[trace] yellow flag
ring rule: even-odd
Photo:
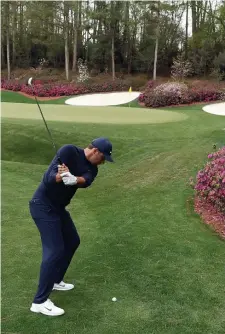
[[[132,92],[132,87],[130,87],[129,90],[129,92]]]

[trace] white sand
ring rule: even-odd
[[[128,103],[138,98],[138,96],[142,93],[138,92],[111,92],[113,93],[108,93],[88,94],[82,95],[71,98],[65,101],[65,104],[71,105],[82,106],[106,106],[119,105],[123,104]]]
[[[225,116],[225,102],[221,102],[223,103],[220,103],[208,105],[202,108],[205,112],[217,115],[224,116]]]

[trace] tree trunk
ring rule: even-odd
[[[112,76],[113,82],[115,79],[115,27],[115,1],[111,1],[110,16],[110,25],[111,43],[111,52],[112,70]],[[106,24],[105,25],[106,27]]]
[[[206,13],[207,8],[208,4],[208,1],[205,1],[205,6],[202,14],[201,21],[201,26],[205,23]]]
[[[79,17],[78,2],[75,2],[74,19],[74,33],[73,50],[73,62],[72,69],[76,74],[77,66],[77,51],[78,33],[78,23]]]
[[[1,65],[2,69],[5,68],[6,63],[5,54],[5,46],[6,30],[5,25],[6,27],[5,18],[5,5],[3,2],[1,5],[1,37]]]
[[[129,35],[132,33],[129,34],[128,50],[128,56],[127,71],[129,75],[131,73],[132,63],[132,59],[133,43],[133,36]]]
[[[10,57],[10,26],[9,20],[10,18],[9,13],[10,7],[10,3],[8,2],[6,2],[6,36],[7,52],[7,70],[8,80],[10,80],[11,74]]]
[[[112,77],[114,82],[115,78],[115,53],[114,46],[115,48],[114,43],[114,34],[113,32],[112,41]]]
[[[16,32],[17,28],[16,30],[17,16],[17,3],[15,2],[12,3],[13,9],[13,14],[12,31],[12,65],[15,66],[16,52]]]
[[[197,31],[197,20],[196,5],[196,1],[191,1],[192,15],[192,34],[195,34]]]
[[[132,33],[132,37],[130,34],[129,48],[128,65],[128,74],[130,74],[132,69],[132,65],[133,51],[136,41],[136,24],[135,27],[134,26]]]
[[[19,38],[20,42],[20,46],[24,45],[23,44],[23,10],[24,4],[23,6],[23,1],[20,1],[20,30],[19,28],[20,33]]]
[[[127,38],[127,47],[126,51],[127,67],[128,74],[132,73],[131,72],[131,64],[132,62],[131,57],[132,51],[131,53],[132,44],[132,40],[131,31],[133,31],[129,28],[129,24],[130,16],[129,17],[130,10],[130,6],[129,2],[126,2],[125,8],[126,14],[125,24],[126,28]]]
[[[185,58],[187,61],[188,47],[188,14],[189,4],[187,0],[186,7],[186,24],[185,39]]]
[[[68,37],[68,20],[69,10],[68,5],[65,1],[64,3],[64,31],[65,49],[65,66],[66,80],[69,80],[69,54]]]
[[[154,61],[153,78],[153,80],[156,80],[157,66],[158,51],[159,37],[159,24],[160,24],[159,20],[159,16],[160,8],[159,9],[160,4],[161,3],[157,2],[157,19],[156,36],[155,48]]]
[[[4,68],[5,68],[5,63],[6,65],[5,58],[4,46],[5,44],[2,36],[1,43],[2,43],[1,46],[1,67]]]
[[[153,80],[156,80],[157,64],[158,50],[158,34],[156,37],[155,49],[154,62],[153,76]],[[158,31],[158,28],[157,29]]]
[[[93,26],[94,26],[93,29],[93,46],[95,43],[96,38],[97,26],[97,21],[94,17]],[[97,9],[96,2],[97,1],[94,1],[94,11],[95,13]]]
[[[8,80],[10,80],[11,74],[10,59],[10,48],[9,33],[9,27],[7,27],[6,37],[7,41],[7,66]]]
[[[81,53],[83,53],[82,47],[83,49],[83,43],[82,28],[83,24],[82,19],[83,1],[78,1],[78,15],[79,19],[78,28],[78,39],[77,43],[78,47],[78,51],[77,51],[79,55],[79,51]]]
[[[129,2],[127,1],[128,2],[124,2],[124,9],[125,13],[124,24],[123,41],[123,57],[126,61],[126,63],[128,63],[129,45],[129,38],[130,40],[129,31]]]
[[[68,37],[65,33],[65,68],[66,76],[66,80],[69,80],[69,54],[68,41]]]
[[[85,57],[86,63],[88,63],[89,49],[89,29],[85,27],[85,32],[86,30],[85,35],[86,39],[85,43],[86,47]],[[86,1],[86,8],[84,12],[85,12],[85,16],[86,15],[88,14],[86,14],[87,11],[88,13],[89,7],[89,1]],[[88,20],[87,16],[86,17],[85,18],[85,22],[87,18]]]

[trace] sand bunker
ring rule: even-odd
[[[113,92],[111,93],[104,93],[92,94],[88,94],[77,96],[76,96],[65,101],[65,104],[71,105],[82,106],[109,106],[125,104],[130,102],[138,98],[138,96],[142,93],[138,92]]]
[[[202,108],[205,112],[210,113],[216,115],[225,116],[225,102],[221,102],[223,103],[218,103],[205,106]]]

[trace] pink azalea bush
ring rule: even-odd
[[[214,101],[225,100],[225,91],[219,85],[198,81],[196,81],[188,85],[178,82],[170,82],[163,84],[159,85],[155,87],[153,85],[146,88],[144,92],[139,96],[139,102],[143,103],[146,107],[162,107],[166,106],[184,104],[188,104],[198,102],[205,102]]]
[[[71,84],[63,85],[65,84],[59,85],[60,84],[56,85],[43,84],[45,85],[39,84],[35,84],[37,85],[33,85],[33,91],[30,86],[26,85],[22,85],[20,91],[25,93],[29,95],[31,95],[35,94],[36,96],[43,97],[63,96],[67,96],[81,94],[85,93],[85,89],[81,87],[72,85]]]
[[[31,95],[35,94],[36,96],[43,97],[65,96],[78,95],[82,94],[102,92],[121,91],[128,91],[129,87],[126,83],[118,79],[114,81],[110,81],[103,83],[96,84],[86,83],[74,84],[70,83],[66,84],[49,83],[44,83],[39,80],[33,81],[34,94],[31,87],[25,84],[22,84],[14,80],[7,80],[1,79],[1,88],[8,90],[16,91],[20,91],[27,94]]]
[[[207,87],[205,88],[191,88],[189,91],[189,101],[190,103],[197,102],[203,102],[216,101],[220,100],[221,92],[217,90],[214,88],[208,89]]]
[[[190,103],[195,102],[205,102],[221,100],[222,95],[222,91],[220,86],[218,84],[209,82],[193,81],[189,86],[189,99]]]
[[[214,153],[209,154],[208,157],[209,160],[203,169],[198,172],[196,179],[196,184],[192,179],[192,183],[194,187],[197,197],[216,208],[220,212],[224,215],[225,220],[225,146],[218,151]]]
[[[145,104],[145,106],[150,107],[160,107],[172,105],[175,105],[188,102],[188,86],[183,83],[173,82],[169,82],[160,85],[152,89],[150,89],[146,92],[145,92],[140,96],[139,101]]]
[[[1,79],[1,88],[8,90],[16,91],[20,91],[21,87],[21,84],[12,80],[9,80]]]

